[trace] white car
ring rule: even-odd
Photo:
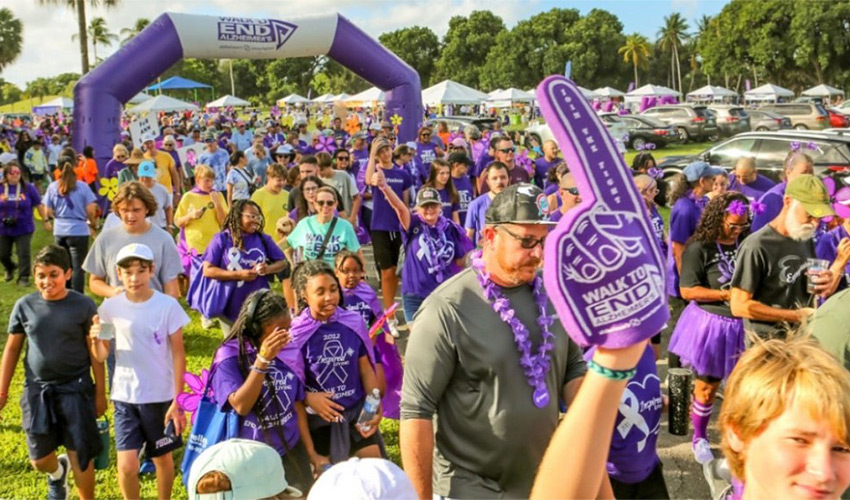
[[[620,154],[626,154],[626,144],[628,144],[630,138],[628,129],[626,125],[619,117],[616,113],[599,113],[599,115],[612,137]],[[533,139],[541,146],[546,140],[554,140],[554,137],[548,125],[544,123],[528,126],[525,131],[528,138]],[[525,146],[531,148],[530,143]]]

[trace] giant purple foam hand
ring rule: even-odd
[[[546,242],[544,278],[547,291],[569,335],[582,346],[597,345],[614,348],[628,346],[651,337],[661,330],[670,317],[664,286],[664,260],[656,243],[647,210],[627,167],[607,129],[573,82],[561,76],[553,76],[544,80],[537,89],[537,97],[542,112],[563,152],[583,199],[582,203],[568,212],[548,237]]]

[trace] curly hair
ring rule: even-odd
[[[333,269],[322,260],[308,260],[298,264],[295,268],[292,274],[292,284],[296,297],[296,315],[308,307],[306,296],[306,290],[309,280],[314,277],[322,275],[326,275],[332,278],[337,285],[339,293],[338,305],[343,303],[342,286]]]
[[[243,251],[243,242],[241,224],[242,217],[245,207],[252,206],[258,211],[259,219],[258,223],[260,228],[265,227],[265,220],[262,210],[258,204],[252,200],[234,200],[229,212],[228,212],[222,225],[224,229],[229,230],[233,242],[233,246]]]
[[[668,202],[670,206],[674,205],[679,199],[687,195],[687,193],[700,183],[699,181],[693,182],[688,182],[684,174],[675,174],[670,182],[671,186],[672,186],[668,194]]]
[[[643,173],[649,168],[648,162],[651,161],[653,167],[657,165],[652,153],[643,152],[636,155],[633,160],[631,168],[634,172],[638,172]]]
[[[749,201],[745,196],[740,193],[734,191],[730,191],[717,196],[711,200],[704,210],[699,221],[697,228],[694,233],[688,241],[688,245],[693,242],[713,243],[722,237],[723,227],[727,208],[736,200],[748,205]]]

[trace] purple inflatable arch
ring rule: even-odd
[[[339,14],[322,15],[287,20],[205,16],[189,14],[167,13],[161,15],[130,42],[80,80],[74,88],[73,146],[79,151],[88,144],[94,148],[101,169],[110,158],[113,145],[119,141],[122,106],[166,70],[184,57],[236,59],[271,59],[327,55],[385,92],[386,116],[400,118],[399,137],[402,142],[414,139],[423,116],[420,79],[418,73],[398,57]]]

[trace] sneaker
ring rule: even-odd
[[[140,464],[139,473],[140,475],[149,474],[155,474],[156,469],[154,464],[150,458],[145,457]]]
[[[51,479],[48,475],[48,500],[67,500],[68,496],[68,481],[70,469],[70,462],[66,454],[62,454],[57,457],[60,467],[62,467],[62,476],[58,479]]]
[[[731,489],[731,473],[728,467],[728,463],[724,457],[719,459],[715,459],[703,464],[703,473],[709,487],[712,499],[725,498],[725,493]]]
[[[692,443],[692,449],[695,459],[699,464],[703,465],[715,459],[709,443],[707,439],[701,438]]]
[[[390,334],[393,338],[399,338],[400,334],[397,321],[394,317],[386,321],[387,326]]]
[[[14,269],[10,269],[12,270],[7,269],[5,272],[4,277],[4,281],[7,282],[11,282],[14,278]]]
[[[27,277],[22,277],[24,278],[20,278],[17,283],[19,286],[26,287],[30,286],[30,279]]]

